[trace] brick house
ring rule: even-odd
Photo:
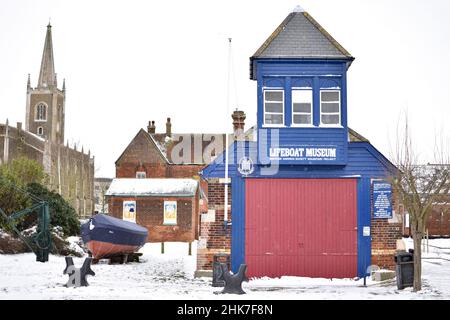
[[[167,242],[171,241],[184,242],[191,242],[198,239],[199,231],[199,185],[198,180],[191,179],[157,178],[138,179],[132,178],[118,178],[113,180],[106,194],[108,199],[110,215],[120,219],[128,220],[141,225],[147,228],[149,232],[147,242]],[[133,208],[131,216],[127,216],[129,207]]]
[[[171,119],[167,118],[165,133],[156,133],[156,126],[154,121],[149,121],[147,131],[141,128],[116,161],[116,177],[107,193],[108,205],[111,214],[118,217],[122,217],[124,201],[136,201],[138,215],[137,222],[149,227],[152,242],[167,241],[191,241],[199,237],[200,214],[208,212],[208,190],[207,181],[200,179],[199,172],[224,150],[226,142],[225,134],[190,133],[184,134],[172,133],[172,126]],[[145,190],[144,195],[140,195],[138,201],[131,191],[129,194],[117,194],[112,190],[125,179],[137,185],[143,183],[139,180],[147,180],[147,185],[152,184],[164,183],[164,179],[171,180],[172,185],[176,186],[176,181],[193,180],[198,182],[198,189],[194,195],[188,194],[173,196],[174,190],[167,190],[167,194],[159,194]],[[168,227],[163,225],[162,212],[164,201],[178,201],[178,207],[188,211],[193,210],[193,215],[190,221],[184,211],[180,212],[182,219],[180,223],[184,225],[181,229],[173,226]],[[242,111],[234,111],[232,116],[234,128],[234,133],[229,136],[229,143],[233,142],[235,136],[243,134],[245,115]],[[192,227],[194,238],[186,230]],[[253,130],[244,133],[250,137]],[[140,216],[139,212],[149,217]],[[180,205],[181,197],[184,203]]]

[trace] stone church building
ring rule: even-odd
[[[90,216],[94,211],[94,159],[89,152],[85,153],[82,147],[79,152],[76,145],[72,148],[68,144],[64,145],[65,115],[65,100],[66,90],[64,81],[61,89],[58,88],[57,77],[55,71],[52,40],[51,25],[48,24],[38,82],[34,89],[31,85],[30,76],[28,76],[27,89],[25,127],[20,122],[14,127],[7,122],[0,125],[0,163],[7,163],[16,158],[23,156],[37,161],[42,164],[45,171],[49,177],[48,187],[62,195],[76,210],[81,218]]]

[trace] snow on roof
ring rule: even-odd
[[[154,143],[161,154],[167,162],[167,163],[171,163],[167,156],[167,149],[166,145],[162,145],[159,141],[152,136],[152,134],[148,134],[148,135]]]
[[[108,196],[157,196],[186,197],[190,197],[195,196],[198,186],[198,181],[193,179],[181,179],[167,178],[155,179],[151,178],[147,179],[123,178],[115,178],[112,182],[106,194]]]

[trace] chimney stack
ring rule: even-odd
[[[234,137],[241,140],[243,139],[245,122],[246,116],[244,112],[245,111],[237,110],[237,109],[233,112],[232,116],[233,122]]]
[[[171,128],[172,124],[171,123],[171,119],[169,118],[167,118],[166,127],[166,135],[167,137],[171,137],[172,136],[172,132]]]
[[[17,127],[18,131],[21,131],[22,129],[22,122],[17,122]]]
[[[149,134],[155,134],[156,129],[155,122],[156,121],[149,121],[147,129]]]

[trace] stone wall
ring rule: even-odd
[[[49,178],[47,187],[61,194],[76,210],[80,218],[90,217],[94,211],[94,158],[82,151],[78,151],[74,148],[49,142],[29,132],[22,129],[19,123],[17,128],[8,125],[8,130],[6,130],[6,125],[0,124],[0,163],[4,163],[9,162],[22,156],[36,161],[42,165]]]

